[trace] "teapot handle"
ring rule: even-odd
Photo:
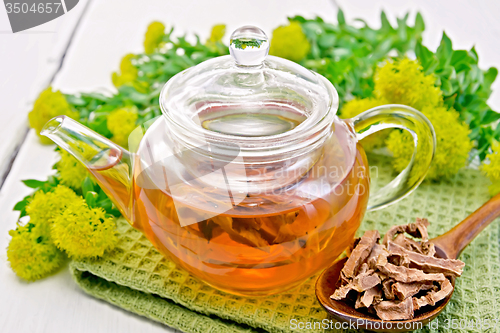
[[[435,133],[432,125],[428,119],[420,112],[408,106],[395,104],[376,107],[368,110],[349,120],[356,132],[357,139],[361,140],[369,135],[384,129],[393,128],[397,128],[406,130],[412,135],[414,142],[414,151],[411,159],[408,165],[397,177],[384,187],[369,197],[368,210],[380,209],[398,201],[408,195],[422,182],[426,175],[434,155],[436,143]]]

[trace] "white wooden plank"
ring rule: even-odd
[[[8,165],[15,149],[24,137],[27,129],[27,114],[31,108],[31,104],[42,89],[48,85],[59,66],[59,61],[63,54],[72,32],[88,1],[81,0],[79,4],[71,11],[55,20],[34,28],[14,34],[10,32],[10,27],[5,9],[0,10],[0,69],[0,122],[1,129],[0,134],[0,186],[2,181],[2,176]]]

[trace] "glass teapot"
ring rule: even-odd
[[[133,227],[142,231],[158,250],[195,276],[218,289],[242,295],[270,294],[293,287],[332,263],[351,243],[367,209],[382,208],[404,197],[417,187],[424,178],[434,154],[435,136],[431,123],[418,111],[404,105],[387,105],[371,109],[351,119],[341,120],[336,115],[339,99],[335,88],[327,79],[288,60],[268,55],[269,41],[264,32],[256,27],[246,26],[236,30],[231,36],[230,55],[211,59],[177,74],[166,83],[160,95],[160,105],[164,115],[133,131],[129,139],[130,152],[66,116],[59,116],[48,122],[41,132],[83,163]],[[414,151],[409,165],[388,185],[369,196],[370,181],[367,159],[358,141],[371,134],[388,127],[408,130],[414,138]]]

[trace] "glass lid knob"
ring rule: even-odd
[[[235,30],[230,37],[230,43],[229,50],[236,63],[241,66],[258,66],[263,62],[268,54],[270,44],[267,35],[260,28],[253,26],[244,26]]]

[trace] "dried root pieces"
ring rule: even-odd
[[[444,259],[435,257],[434,245],[429,242],[427,228],[429,224],[426,219],[417,219],[415,223],[392,227],[384,236],[380,245],[379,242],[380,236],[377,230],[367,231],[360,239],[355,241],[355,245],[341,272],[340,280],[341,285],[330,297],[335,300],[352,299],[356,309],[364,308],[368,311],[375,314],[382,320],[405,320],[413,318],[415,311],[427,306],[434,306],[453,292],[453,287],[449,279],[460,276],[465,265],[462,261],[453,259]],[[421,240],[420,241],[407,237],[405,233]]]

